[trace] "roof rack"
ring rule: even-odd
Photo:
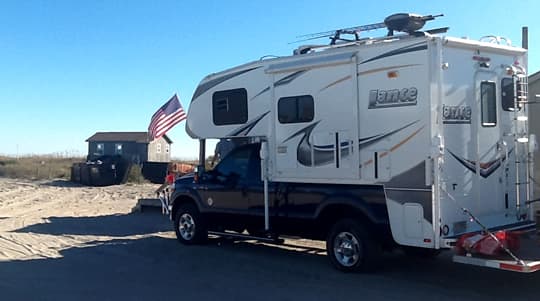
[[[382,22],[346,28],[298,36],[296,37],[303,39],[296,42],[300,42],[318,39],[326,37],[330,39],[330,45],[335,45],[338,41],[347,42],[361,41],[360,33],[364,31],[369,31],[383,28],[387,28],[388,30],[386,37],[394,36],[394,32],[403,32],[414,36],[426,34],[423,32],[419,32],[427,21],[431,21],[438,17],[443,16],[443,14],[422,16],[422,15],[407,13],[398,13],[389,16]],[[425,31],[427,33],[433,34],[446,32],[448,27]],[[350,38],[345,38],[341,35],[346,35],[353,36]]]

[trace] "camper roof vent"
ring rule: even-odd
[[[431,21],[438,17],[443,16],[443,14],[435,15],[428,15],[424,16],[415,14],[405,13],[398,13],[387,17],[383,22],[358,26],[310,34],[299,36],[296,37],[302,39],[296,42],[312,40],[326,37],[330,39],[330,45],[335,45],[337,41],[344,42],[352,42],[366,40],[370,39],[360,39],[360,32],[373,30],[383,28],[387,28],[388,32],[387,36],[394,36],[394,32],[404,32],[410,34],[424,34],[421,32],[417,32],[424,26],[427,21]],[[429,33],[433,34],[437,33],[446,32],[449,28],[443,28],[425,31]],[[350,38],[343,38],[342,35],[348,35]]]

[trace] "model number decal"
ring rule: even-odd
[[[369,101],[369,105],[368,109],[373,109],[391,107],[403,106],[416,105],[417,103],[418,90],[414,87],[409,88],[387,90],[370,90]]]
[[[470,124],[471,122],[472,110],[470,106],[451,106],[443,105],[443,124]]]

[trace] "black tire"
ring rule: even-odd
[[[404,253],[408,256],[417,258],[428,259],[432,259],[436,257],[441,253],[441,249],[436,249],[417,247],[408,246],[404,246],[403,249]]]
[[[336,269],[346,272],[354,272],[358,271],[365,272],[373,271],[378,264],[381,251],[380,245],[372,239],[363,226],[357,222],[351,219],[343,219],[334,224],[329,232],[326,242],[327,255]]]
[[[194,204],[188,203],[180,205],[180,207],[175,214],[174,225],[176,236],[179,242],[186,245],[200,244],[207,240],[208,236],[207,224],[203,216]]]

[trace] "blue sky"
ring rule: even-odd
[[[515,45],[521,45],[521,26],[529,26],[529,74],[540,70],[540,17],[540,1],[369,1],[280,1],[53,1],[0,1],[0,144],[0,154],[30,154],[71,153],[86,154],[86,139],[97,131],[145,131],[152,113],[177,92],[186,111],[197,84],[205,75],[269,55],[289,55],[298,44],[290,44],[298,35],[378,22],[395,12],[412,12],[422,14],[445,13],[444,17],[430,23],[429,28],[450,26],[449,36],[475,38],[491,34],[509,37]],[[196,158],[199,145],[186,135],[183,122],[167,133],[173,141],[172,156],[182,158]],[[381,35],[385,32],[369,32],[368,36]]]

